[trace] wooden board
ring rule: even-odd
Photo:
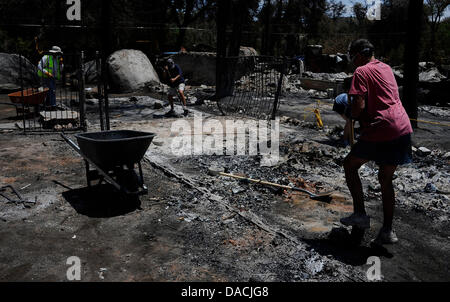
[[[334,95],[340,94],[343,90],[343,81],[341,82],[336,81],[320,80],[308,78],[303,78],[303,76],[300,80],[301,84],[300,84],[302,88],[307,89],[312,89],[322,91],[326,91],[331,88],[334,90]]]

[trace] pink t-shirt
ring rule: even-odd
[[[375,59],[363,66],[358,67],[354,74],[351,87],[349,91],[350,95],[362,95],[366,101],[366,107],[363,111],[360,117],[360,122],[362,129],[361,138],[362,140],[378,142],[394,140],[399,137],[413,132],[409,118],[399,98],[398,87],[394,75],[390,66]]]

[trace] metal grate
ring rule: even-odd
[[[31,63],[22,56],[18,56],[18,72],[20,76],[20,82],[21,89],[8,95],[11,102],[16,106],[17,116],[20,120],[15,124],[25,132],[41,132],[85,129],[84,98],[84,81],[82,69],[82,53],[76,54],[64,54],[62,57],[62,64],[58,64],[55,68],[60,75],[54,81],[44,74],[38,75],[38,70],[39,62],[30,68]],[[51,55],[51,53],[42,53],[41,62],[46,55]],[[54,97],[50,96],[52,88],[54,92]]]
[[[223,114],[249,116],[261,119],[267,119],[274,118],[279,105],[279,97],[282,91],[282,83],[286,68],[286,61],[280,58],[260,56],[250,56],[248,57],[226,58],[227,64],[232,64],[233,68],[227,70],[234,70],[234,83],[231,95],[224,97],[218,101],[219,108]]]

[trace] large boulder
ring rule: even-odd
[[[35,87],[39,85],[39,78],[37,74],[37,67],[34,65],[27,59],[25,57],[14,54],[0,53],[0,92],[9,92],[13,91],[20,90],[21,84],[20,73],[22,72],[23,83],[24,87]]]
[[[133,92],[141,89],[153,82],[160,82],[158,75],[150,61],[144,53],[138,50],[124,49],[115,52],[108,58],[107,62],[109,70],[109,74],[113,84],[120,92]]]
[[[216,83],[215,79],[216,77],[216,52],[188,52],[186,53],[178,53],[173,56],[174,61],[181,67],[184,77],[188,79],[189,85],[203,85],[214,86]],[[257,56],[258,54],[256,50],[250,47],[245,47],[241,46],[239,54],[240,57]],[[242,66],[239,65],[236,69],[238,71],[234,78],[238,79],[245,73]],[[242,63],[241,59],[238,64]]]
[[[430,82],[432,83],[439,82],[442,80],[446,79],[446,77],[440,73],[438,69],[435,67],[432,68],[419,74],[419,81],[422,82]]]
[[[239,52],[239,56],[258,56],[258,52],[253,48],[251,47],[241,46]]]

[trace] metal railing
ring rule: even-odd
[[[287,60],[280,58],[261,56],[250,56],[248,57],[234,57],[226,58],[226,63],[233,66],[227,70],[232,70],[234,77],[234,81],[232,89],[228,96],[223,97],[218,101],[218,105],[221,112],[226,115],[237,115],[248,116],[263,119],[274,119],[279,106],[280,96],[282,92],[282,88],[283,78],[286,73]]]
[[[83,65],[84,57],[83,53],[56,55],[54,53],[44,52],[38,64],[34,65],[21,55],[18,56],[18,70],[20,81],[20,90],[9,94],[9,99],[16,107],[16,112],[18,119],[16,126],[20,128],[25,132],[45,132],[79,130],[86,130],[86,126],[84,80]],[[49,65],[48,61],[52,55],[53,66]]]

